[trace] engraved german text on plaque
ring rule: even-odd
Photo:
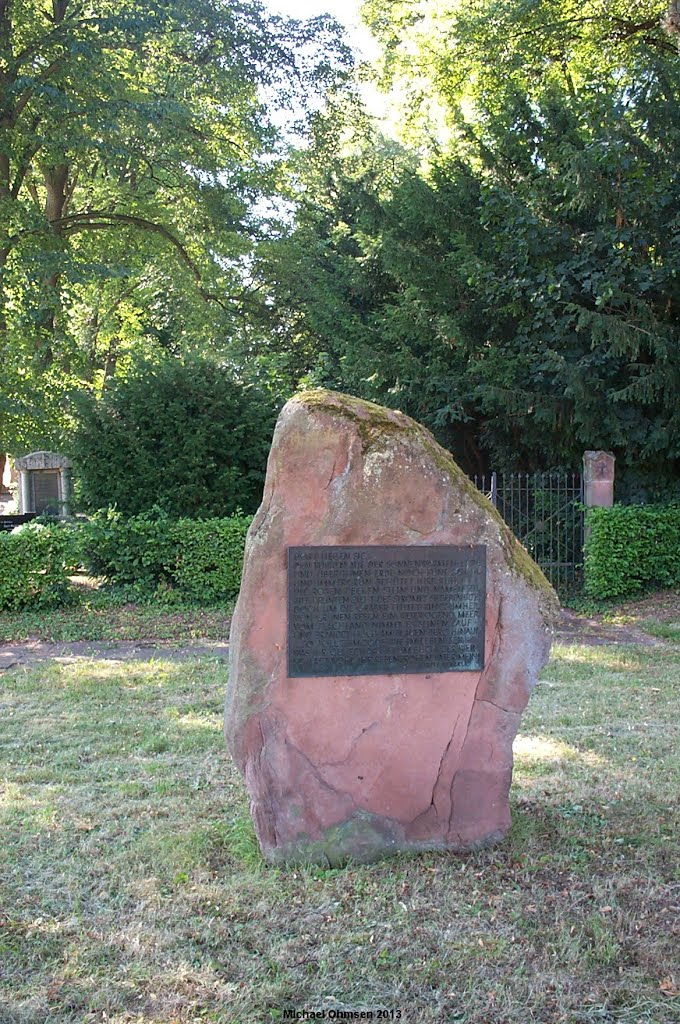
[[[481,670],[484,663],[486,577],[486,546],[439,545],[435,546],[326,546],[292,547],[288,549],[288,676],[294,677],[428,673]]]

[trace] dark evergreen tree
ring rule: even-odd
[[[78,404],[78,424],[71,446],[82,507],[89,511],[114,505],[125,515],[134,515],[156,506],[175,517],[199,518],[230,515],[238,508],[254,513],[260,500],[276,412],[270,399],[257,388],[237,381],[228,371],[207,359],[196,356],[139,362],[127,378],[115,381],[99,402],[86,393]]]
[[[274,251],[263,253],[262,274],[270,281],[289,329],[289,349],[306,354],[312,378],[399,406],[431,424],[470,470],[493,465],[527,469],[578,464],[584,448],[612,448],[621,466],[651,479],[676,475],[680,462],[680,219],[680,57],[649,3],[631,20],[621,5],[510,2],[500,6],[483,0],[450,8],[376,1],[368,7],[385,46],[387,71],[412,98],[411,130],[420,145],[418,166],[391,146],[377,147],[372,131],[355,132],[353,152],[334,143],[339,133],[321,132],[315,160],[307,158],[295,231]],[[431,138],[428,100],[437,101],[441,115],[437,139]],[[408,36],[408,63],[394,42]]]

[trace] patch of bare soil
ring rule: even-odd
[[[555,640],[560,643],[573,644],[582,644],[595,646],[613,644],[638,644],[644,646],[657,646],[663,642],[653,637],[632,625],[620,625],[614,622],[604,622],[602,616],[586,617],[562,607],[559,621],[555,631]]]
[[[61,663],[68,663],[80,659],[123,661],[137,660],[146,661],[159,660],[182,661],[197,657],[211,657],[227,660],[229,644],[204,640],[179,645],[157,640],[140,641],[94,642],[79,641],[54,643],[35,640],[26,642],[0,646],[0,670],[45,660],[54,660]]]
[[[617,608],[614,621],[619,622],[655,619],[663,623],[680,623],[680,591],[673,590],[659,592],[645,597],[625,602]]]
[[[568,609],[562,609],[560,622],[555,637],[562,643],[605,644],[639,644],[645,646],[657,646],[664,643],[667,633],[662,630],[655,636],[654,624],[661,626],[674,626],[680,623],[680,590],[666,590],[622,603],[615,608],[591,617],[579,615]]]

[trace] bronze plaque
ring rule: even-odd
[[[457,672],[484,668],[486,575],[486,546],[435,546],[322,546],[288,548],[288,676],[297,677]]]

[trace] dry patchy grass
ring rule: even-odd
[[[197,639],[210,639],[225,642],[229,636],[231,605],[220,608],[209,608],[185,606],[165,608],[157,604],[116,603],[105,593],[96,593],[82,599],[76,606],[49,610],[0,613],[0,643],[22,642],[35,639],[53,642],[86,641],[109,641],[168,640],[185,641]]]
[[[14,669],[1,679],[0,1020],[3,1024],[214,1022],[245,1024],[282,1020],[287,1009],[308,1010],[401,1010],[403,1022],[487,1024],[672,1023],[680,1018],[677,962],[680,889],[678,821],[678,692],[680,657],[671,648],[558,648],[534,694],[517,741],[512,833],[502,846],[470,856],[428,855],[336,870],[270,870],[258,862],[242,784],[224,748],[220,731],[225,669],[211,659],[189,664],[85,662]]]

